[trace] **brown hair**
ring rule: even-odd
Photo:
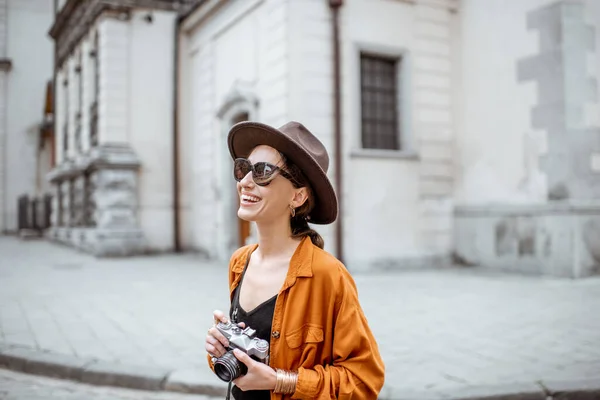
[[[313,191],[304,175],[298,166],[291,162],[284,154],[279,152],[284,164],[284,170],[290,174],[292,178],[291,182],[295,188],[306,188],[307,192],[307,200],[299,207],[295,209],[295,216],[290,216],[290,222],[292,233],[292,238],[303,238],[309,236],[313,244],[322,249],[324,248],[324,240],[315,230],[310,228],[308,224],[309,215],[315,205],[315,197]]]

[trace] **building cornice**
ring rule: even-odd
[[[186,12],[198,2],[198,0],[68,0],[56,16],[54,23],[49,32],[50,36],[54,39],[56,48],[56,65],[60,66],[81,40],[88,32],[98,17],[105,12],[109,12],[119,18],[127,18],[131,10],[141,8],[172,11],[180,13]]]

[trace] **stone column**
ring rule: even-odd
[[[94,187],[93,199],[95,206],[94,219],[95,223],[93,240],[90,244],[95,255],[102,256],[123,256],[142,253],[146,248],[146,243],[139,225],[137,192],[138,188],[138,172],[140,164],[138,158],[128,145],[102,145],[97,148],[93,149],[89,169]]]

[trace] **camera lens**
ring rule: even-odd
[[[230,382],[242,375],[247,374],[247,367],[237,359],[234,355],[232,351],[229,351],[221,357],[215,361],[214,366],[214,370],[217,376],[222,380],[226,382]]]

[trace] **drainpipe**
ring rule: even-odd
[[[173,193],[173,247],[175,252],[181,252],[180,223],[180,211],[179,207],[180,197],[180,173],[179,150],[179,127],[178,118],[179,96],[179,41],[180,25],[181,21],[177,19],[175,25],[174,34],[173,85],[173,107],[172,111],[173,123],[173,138],[172,161],[173,175],[172,177],[173,185],[172,189]]]
[[[333,83],[334,119],[334,164],[336,173],[335,176],[335,188],[337,193],[339,212],[335,229],[336,245],[336,254],[338,259],[343,262],[343,196],[342,154],[341,133],[341,74],[339,24],[339,12],[344,0],[328,0],[332,15],[332,19],[333,71],[334,79]]]

